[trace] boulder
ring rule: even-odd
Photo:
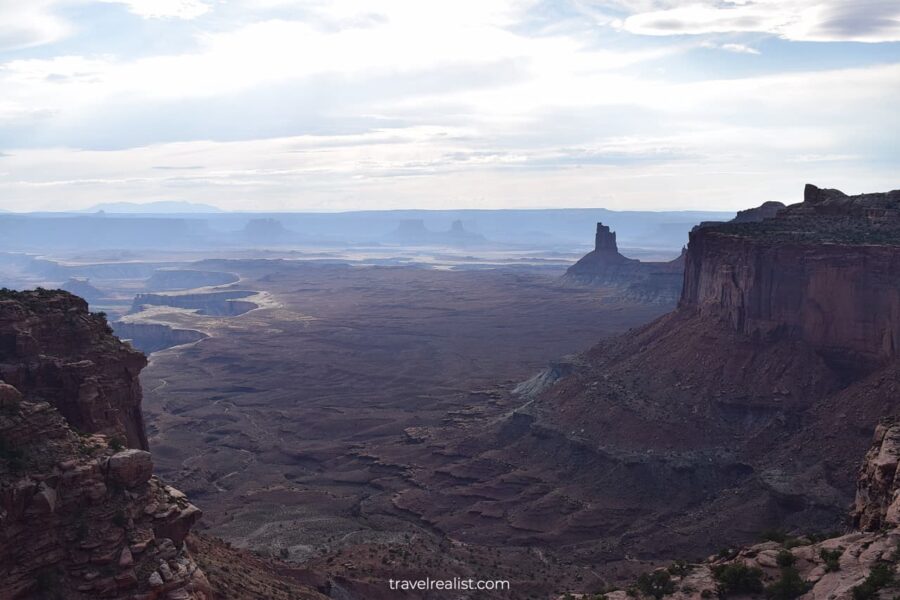
[[[18,406],[22,399],[22,395],[17,388],[8,384],[0,382],[0,408],[14,407]]]
[[[132,488],[147,482],[152,475],[153,469],[151,454],[145,451],[136,449],[128,449],[117,453],[109,458],[107,466],[109,479],[128,488]]]

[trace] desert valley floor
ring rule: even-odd
[[[509,547],[503,539],[478,540],[476,545],[439,550],[448,538],[396,501],[405,491],[418,486],[416,471],[429,471],[432,486],[464,481],[472,475],[443,470],[445,447],[428,439],[434,430],[458,431],[502,416],[528,400],[511,393],[515,386],[565,355],[584,350],[599,339],[646,322],[668,310],[665,305],[624,303],[595,289],[564,287],[553,269],[445,270],[418,266],[366,267],[277,260],[207,260],[188,269],[235,274],[235,283],[149,298],[144,310],[125,318],[137,324],[164,323],[176,329],[200,331],[210,337],[153,353],[142,376],[148,432],[157,472],[203,507],[205,528],[237,545],[309,564],[354,572],[368,563],[383,567],[392,543],[421,539],[422,556],[411,562],[419,569],[431,561],[449,560],[451,573],[496,572],[495,564],[516,565],[508,575],[518,579],[550,562],[541,548]],[[451,537],[459,541],[476,534],[484,515],[473,515],[472,524],[459,523]],[[254,292],[240,300],[220,300],[226,290]],[[572,576],[582,578],[585,567],[577,567]]]

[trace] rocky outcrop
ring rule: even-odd
[[[0,397],[6,399],[0,409],[0,598],[91,598],[154,599],[171,598],[205,600],[213,598],[208,581],[183,545],[185,535],[201,513],[184,496],[153,477],[150,453],[136,449],[118,450],[114,438],[101,434],[75,434],[57,410],[48,403],[18,396],[8,384],[0,384]]]
[[[113,336],[103,316],[89,314],[85,301],[61,291],[3,292],[0,296],[0,392],[0,599],[48,598],[83,598],[211,600],[213,595],[205,576],[183,544],[201,512],[182,494],[153,477],[153,464],[140,415],[141,392],[138,376],[147,359]]]
[[[63,291],[38,290],[25,292],[3,291],[0,295],[0,378],[33,400],[47,402],[56,408],[75,429],[91,433],[102,433],[119,438],[130,447],[148,449],[140,407],[142,395],[138,376],[146,361],[144,355],[113,337],[103,314],[91,314],[84,300]]]
[[[857,485],[857,493],[851,517],[856,528],[865,531],[877,531],[885,527],[900,528],[900,480],[897,476],[900,465],[900,418],[887,418],[876,428],[872,446],[868,452]]]
[[[203,287],[224,285],[237,282],[239,280],[238,276],[232,273],[186,269],[171,269],[158,269],[153,272],[152,276],[147,279],[143,287],[150,291],[167,291],[184,290]]]
[[[735,330],[759,340],[792,339],[808,342],[839,368],[851,371],[867,370],[896,356],[900,347],[900,291],[900,217],[900,192],[849,197],[834,190],[822,190],[808,185],[805,202],[782,210],[774,217],[758,223],[729,223],[698,228],[691,233],[680,308],[726,322]]]
[[[570,284],[614,288],[621,297],[632,300],[675,304],[681,292],[683,265],[683,255],[670,262],[644,262],[626,257],[618,252],[615,232],[598,222],[595,237],[595,249],[583,257],[566,271],[563,282]]]
[[[783,203],[775,201],[767,201],[757,207],[739,211],[735,217],[731,222],[738,223],[756,222],[775,217],[779,211],[786,207]]]

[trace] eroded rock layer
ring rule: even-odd
[[[65,292],[40,290],[33,292],[3,292],[0,298],[0,382],[0,598],[117,598],[135,600],[206,600],[214,597],[205,576],[185,547],[184,540],[201,513],[183,494],[152,477],[153,465],[140,416],[141,389],[137,378],[146,358],[111,335],[103,316],[90,314],[84,301]]]
[[[145,356],[114,337],[103,315],[90,313],[84,300],[67,292],[39,290],[24,292],[0,291],[0,378],[18,389],[29,399],[48,402],[58,410],[70,425],[80,431],[106,434],[116,437],[129,446],[146,450],[148,446],[140,406],[142,396],[138,374],[146,364]]]
[[[900,192],[849,197],[835,191],[808,187],[806,202],[780,211],[777,217],[758,223],[731,223],[699,228],[692,232],[686,267],[681,308],[724,321],[737,331],[764,341],[785,338],[806,341],[840,368],[868,368],[896,357],[900,343],[900,253],[896,247],[900,231]]]

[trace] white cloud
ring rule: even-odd
[[[891,30],[884,2],[851,20],[838,2],[743,0],[686,3],[675,0],[576,0],[572,6],[590,16],[577,26],[546,27],[528,20],[532,0],[462,0],[452,3],[401,0],[234,0],[228,3],[115,0],[145,18],[195,18],[214,5],[216,19],[199,19],[186,26],[124,18],[140,31],[162,36],[158,48],[178,48],[169,52],[119,53],[95,39],[88,56],[81,45],[51,53],[19,53],[0,68],[0,195],[6,208],[78,207],[106,200],[151,200],[181,198],[241,209],[251,196],[256,208],[383,208],[409,206],[544,206],[552,204],[666,208],[709,205],[717,198],[729,197],[730,209],[757,202],[800,178],[853,189],[862,181],[875,190],[896,173],[892,150],[900,121],[892,100],[900,96],[900,65],[864,66],[831,71],[827,60],[807,72],[757,74],[773,61],[754,61],[754,75],[722,70],[722,64],[748,62],[725,54],[680,76],[689,60],[710,60],[710,53],[690,52],[701,45],[733,53],[759,53],[740,31],[795,37],[864,35],[870,40]],[[619,27],[661,34],[690,32],[709,35],[698,40],[662,40],[608,33],[615,16],[623,17]],[[52,18],[50,0],[36,14]],[[729,196],[729,177],[741,190]],[[628,43],[609,47],[610,38]]]
[[[759,55],[760,51],[752,47],[743,44],[733,43],[725,43],[720,46],[721,49],[734,53],[745,54]]]
[[[126,6],[129,11],[143,18],[164,18],[193,19],[205,14],[211,9],[210,4],[199,0],[102,0],[105,2],[122,4]]]
[[[660,9],[652,3],[634,4],[630,7],[632,14],[621,22],[621,28],[635,34],[659,36],[752,32],[766,33],[797,41],[834,41],[881,42],[900,41],[900,4],[895,0],[747,0],[722,3],[707,1],[667,2]]]
[[[0,51],[5,51],[26,48],[45,44],[59,40],[69,33],[70,27],[66,22],[54,15],[52,9],[55,2],[51,0],[0,0]]]

